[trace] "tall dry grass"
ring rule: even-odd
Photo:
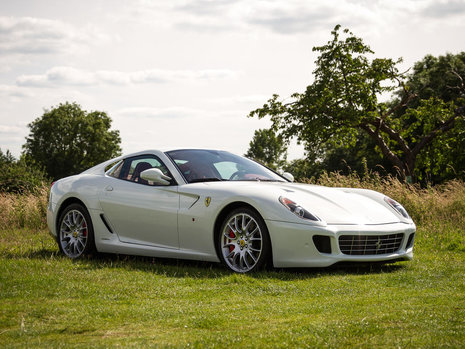
[[[336,173],[326,173],[317,180],[316,184],[334,187],[345,187],[362,188],[374,190],[383,193],[399,202],[404,206],[415,221],[419,224],[424,224],[437,221],[448,222],[461,226],[465,229],[465,182],[457,180],[450,181],[444,184],[422,188],[417,185],[408,185],[391,176],[383,177],[376,174],[369,174],[361,177],[356,174],[352,174],[347,176]]]
[[[363,176],[352,174],[347,176],[336,173],[327,173],[320,177],[315,184],[336,187],[349,187],[370,189],[383,193],[401,203],[407,210],[416,224],[422,241],[452,250],[458,250],[465,251],[465,182],[458,180],[453,180],[440,185],[421,188],[417,185],[408,185],[393,177],[382,177],[375,173],[368,173]]]
[[[41,230],[46,229],[46,214],[49,188],[45,185],[38,188],[33,192],[27,193],[4,193],[0,192],[0,230],[10,229],[25,228],[33,230]]]
[[[465,250],[465,185],[464,181],[454,180],[438,186],[424,188],[414,185],[408,185],[393,177],[382,177],[376,174],[368,173],[361,177],[356,174],[352,174],[347,176],[336,173],[323,174],[316,182],[307,181],[311,183],[334,187],[349,187],[371,189],[385,194],[401,203],[407,210],[417,225],[422,239],[427,240],[434,244],[443,244],[446,248],[453,249]],[[46,212],[49,188],[44,185],[34,193],[24,194],[16,194],[0,193],[0,230],[10,229],[25,228],[32,230],[41,230],[46,229]]]

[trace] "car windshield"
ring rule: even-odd
[[[259,164],[253,161],[243,157],[235,155],[225,151],[205,150],[175,150],[166,153],[178,167],[188,183],[212,181],[276,181],[285,182],[286,180],[274,172]]]

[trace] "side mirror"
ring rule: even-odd
[[[157,184],[162,185],[166,185],[164,186],[170,185],[171,178],[168,176],[164,175],[160,169],[156,168],[151,168],[146,170],[145,170],[140,173],[140,178],[145,179],[143,180],[151,181]]]
[[[281,175],[285,178],[291,182],[294,182],[295,178],[294,177],[291,173],[287,172],[285,172]]]

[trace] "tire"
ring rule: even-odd
[[[233,210],[225,219],[217,236],[217,245],[219,257],[223,264],[231,270],[240,273],[245,273],[258,270],[263,267],[269,261],[271,254],[271,244],[268,231],[264,222],[260,215],[252,209],[243,207]]]
[[[60,251],[66,256],[72,259],[77,259],[95,252],[94,232],[91,218],[87,210],[82,204],[75,203],[66,207],[60,215],[57,227],[57,241]]]

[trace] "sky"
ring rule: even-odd
[[[302,92],[311,82],[317,56],[311,47],[323,45],[331,39],[331,30],[338,24],[350,29],[375,51],[375,57],[404,58],[401,68],[406,70],[427,54],[438,55],[465,51],[465,0],[297,0],[275,1],[241,0],[126,1],[118,0],[43,1],[0,0],[0,150],[9,150],[18,158],[29,131],[28,124],[48,110],[66,101],[79,103],[86,111],[106,111],[113,121],[112,128],[120,130],[123,154],[148,149],[200,148],[223,149],[238,154],[246,153],[255,130],[270,127],[270,120],[247,118],[248,112],[260,107],[275,93],[285,99],[295,92]],[[289,159],[303,157],[302,147],[292,144],[289,150]]]

